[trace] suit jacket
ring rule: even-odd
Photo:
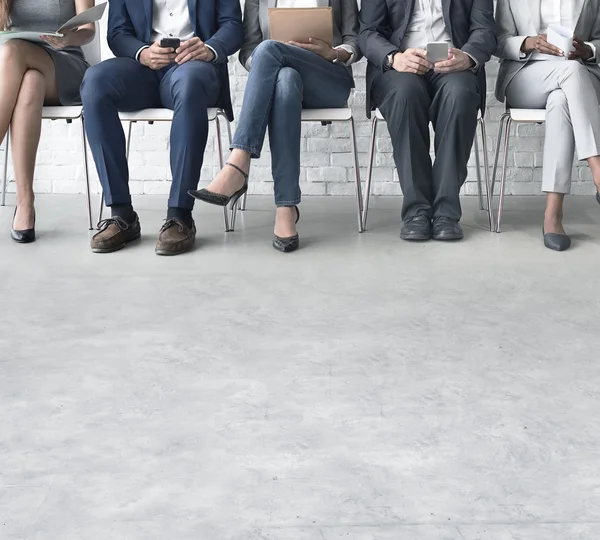
[[[367,71],[367,116],[375,108],[371,101],[371,86],[376,75],[383,71],[386,57],[393,52],[401,49],[401,44],[409,27],[413,14],[416,0],[363,0],[360,15],[359,45],[369,61]],[[485,64],[497,48],[496,25],[494,19],[494,11],[493,0],[443,0],[444,20],[452,38],[453,44],[474,58],[479,64],[478,76],[479,90],[482,100],[482,111],[485,107],[486,85]],[[519,0],[525,3],[529,0]]]
[[[244,23],[245,39],[239,55],[240,61],[249,71],[252,53],[263,40],[269,39],[269,27],[268,8],[276,8],[277,0],[246,0],[244,11]],[[318,7],[332,7],[334,22],[334,30],[333,45],[337,46],[342,44],[349,45],[355,53],[354,61],[360,60],[361,55],[358,43],[358,8],[356,0],[318,0]]]
[[[243,42],[243,27],[239,0],[188,0],[190,17],[195,35],[216,51],[218,56],[218,67],[221,80],[221,94],[217,106],[225,110],[229,118],[233,119],[227,64],[229,56],[238,51]],[[141,47],[149,44],[152,30],[152,22],[153,0],[110,0],[109,5],[108,34],[108,44],[115,56],[134,58]]]
[[[531,59],[531,55],[521,59],[520,49],[526,37],[538,35],[541,29],[541,3],[547,0],[498,0],[496,15],[500,31],[498,49],[495,55],[501,58],[501,63],[496,86],[496,96],[499,101],[504,102],[506,89],[517,73],[525,67]],[[596,61],[586,64],[591,72],[600,79],[600,67],[597,60],[600,55],[600,0],[573,0],[573,20],[577,22],[574,33],[578,38],[591,43],[596,47],[597,55]]]

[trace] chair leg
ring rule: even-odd
[[[84,171],[86,183],[86,199],[88,215],[88,220],[89,230],[93,230],[92,208],[91,205],[91,193],[90,186],[89,169],[87,153],[87,140],[85,128],[84,120],[82,117],[81,122],[82,138],[82,142],[84,161]]]
[[[479,210],[484,211],[483,193],[480,158],[479,149],[478,134],[476,133],[474,141],[474,147],[476,167],[477,184],[478,192]],[[479,127],[481,127],[481,120],[478,120]]]
[[[219,161],[221,169],[224,167],[224,159],[222,146],[221,133],[221,128],[219,115],[215,118],[216,134],[217,140]],[[224,216],[225,232],[232,232],[234,228],[235,222],[235,217],[233,217],[233,222],[230,228],[229,211],[227,206],[223,208]]]
[[[349,121],[351,134],[352,146],[352,150],[354,166],[353,165],[354,170],[356,193],[357,216],[358,226],[358,232],[361,233],[364,231],[363,222],[363,207],[362,186],[360,176],[359,164],[354,121],[352,116]]]
[[[133,122],[129,122],[129,124],[126,137],[126,160],[129,161],[130,150],[131,140],[131,135]]]
[[[505,123],[510,116],[510,113],[506,112],[500,117],[499,122],[499,128],[497,141],[494,158],[494,163],[492,172],[491,189],[491,195],[493,199],[495,189],[495,185],[497,176],[497,170],[502,141],[502,137],[504,130]]]
[[[482,139],[483,161],[484,174],[485,180],[487,203],[487,208],[490,228],[490,232],[495,232],[493,206],[493,200],[489,170],[489,159],[487,141],[487,133],[485,121],[482,117],[480,124],[480,130]]]
[[[507,170],[507,164],[509,147],[510,135],[510,130],[512,123],[512,119],[509,117],[506,121],[505,138],[502,175],[500,188],[499,199],[497,222],[496,227],[496,232],[499,233],[500,232],[501,220],[502,216],[504,199]]]
[[[103,212],[104,208],[104,192],[102,189],[101,193],[100,202],[100,206],[98,216],[98,222],[102,221]]]
[[[2,182],[2,187],[1,206],[6,206],[6,198],[8,171],[9,148],[10,140],[10,125],[5,138],[4,157],[3,175]]]
[[[378,121],[377,116],[374,116],[372,123],[372,127],[370,143],[369,158],[367,177],[364,196],[363,211],[363,228],[366,230],[371,191],[373,166]]]

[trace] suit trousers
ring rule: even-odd
[[[600,80],[594,75],[580,62],[563,60],[540,60],[531,62],[517,73],[506,89],[506,99],[509,106],[520,108],[546,109],[546,134],[544,147],[542,191],[566,194],[570,192],[573,162],[576,150],[579,160],[583,160],[600,155]]]
[[[106,205],[131,204],[128,168],[124,132],[118,115],[119,111],[130,112],[148,108],[167,108],[174,111],[170,140],[170,162],[173,179],[168,204],[170,208],[192,209],[194,200],[186,193],[198,186],[205,148],[208,136],[208,120],[207,109],[214,106],[218,99],[220,88],[219,74],[215,65],[200,61],[190,61],[181,65],[173,64],[156,72],[130,58],[114,58],[87,69],[81,89],[86,131],[104,193]]]
[[[477,127],[477,116],[481,101],[478,89],[477,75],[470,71],[446,74],[428,73],[424,75],[409,74],[390,70],[377,75],[373,81],[372,94],[374,102],[386,120],[392,143],[394,157],[404,197],[402,212],[403,220],[422,215],[429,217],[445,217],[459,221],[462,216],[459,192],[467,177],[467,167]],[[435,131],[435,160],[433,164],[430,155],[430,121]]]

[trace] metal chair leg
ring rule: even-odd
[[[10,125],[7,131],[5,139],[4,157],[3,176],[2,183],[2,187],[1,206],[5,206],[6,204],[7,181],[8,177],[8,163],[9,155],[10,133]]]
[[[479,210],[484,211],[483,193],[481,171],[481,165],[480,160],[479,149],[478,134],[476,133],[474,141],[474,146],[476,166],[477,184],[478,192]],[[481,118],[478,122],[478,126],[481,127]]]
[[[374,156],[375,152],[376,137],[378,124],[378,117],[375,115],[372,122],[369,156],[369,160],[367,174],[367,178],[364,195],[363,210],[363,228],[366,230],[371,191],[373,167]]]
[[[505,138],[502,175],[500,188],[499,199],[497,222],[496,227],[496,232],[499,233],[500,231],[501,220],[502,216],[504,199],[507,170],[507,164],[509,147],[510,137],[510,130],[512,123],[512,119],[509,117],[506,121]]]
[[[221,134],[221,127],[220,123],[219,114],[215,119],[216,133],[217,137],[218,153],[220,166],[221,170],[224,166],[224,161],[222,145]],[[225,232],[232,232],[235,224],[235,216],[233,219],[233,223],[230,228],[229,211],[227,206],[223,208],[224,216]]]
[[[100,202],[100,206],[98,216],[98,224],[101,220],[102,221],[103,212],[104,208],[104,192],[102,189],[101,193]]]
[[[493,198],[489,170],[489,159],[487,141],[487,132],[485,122],[486,121],[482,118],[480,125],[480,130],[482,139],[483,159],[484,175],[485,179],[487,203],[487,208],[490,228],[490,232],[495,232],[493,208]]]
[[[358,154],[354,121],[352,116],[349,121],[351,133],[353,158],[354,164],[354,170],[356,193],[357,216],[358,226],[358,232],[360,233],[364,232],[362,215],[363,217],[363,207],[362,186],[360,176]]]
[[[92,210],[91,203],[91,195],[89,174],[89,170],[87,152],[87,140],[84,121],[83,117],[81,120],[82,142],[84,161],[84,171],[86,183],[86,201],[87,205],[88,217],[89,230],[93,230]]]
[[[506,112],[500,117],[499,122],[499,128],[497,141],[494,158],[494,163],[492,172],[491,189],[491,193],[492,199],[494,195],[498,164],[501,147],[502,137],[504,131],[505,123],[510,116],[510,112]]]

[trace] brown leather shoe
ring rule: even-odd
[[[135,220],[132,224],[128,224],[125,220],[119,217],[112,217],[101,221],[98,225],[99,232],[92,237],[91,242],[91,248],[94,253],[110,253],[124,248],[127,244],[140,238],[141,232],[141,228],[138,216],[139,215],[135,214]]]
[[[169,218],[165,222],[160,231],[158,240],[155,251],[157,255],[166,256],[178,255],[189,251],[194,246],[196,233],[196,228],[193,220],[191,229],[182,221],[176,218]]]

